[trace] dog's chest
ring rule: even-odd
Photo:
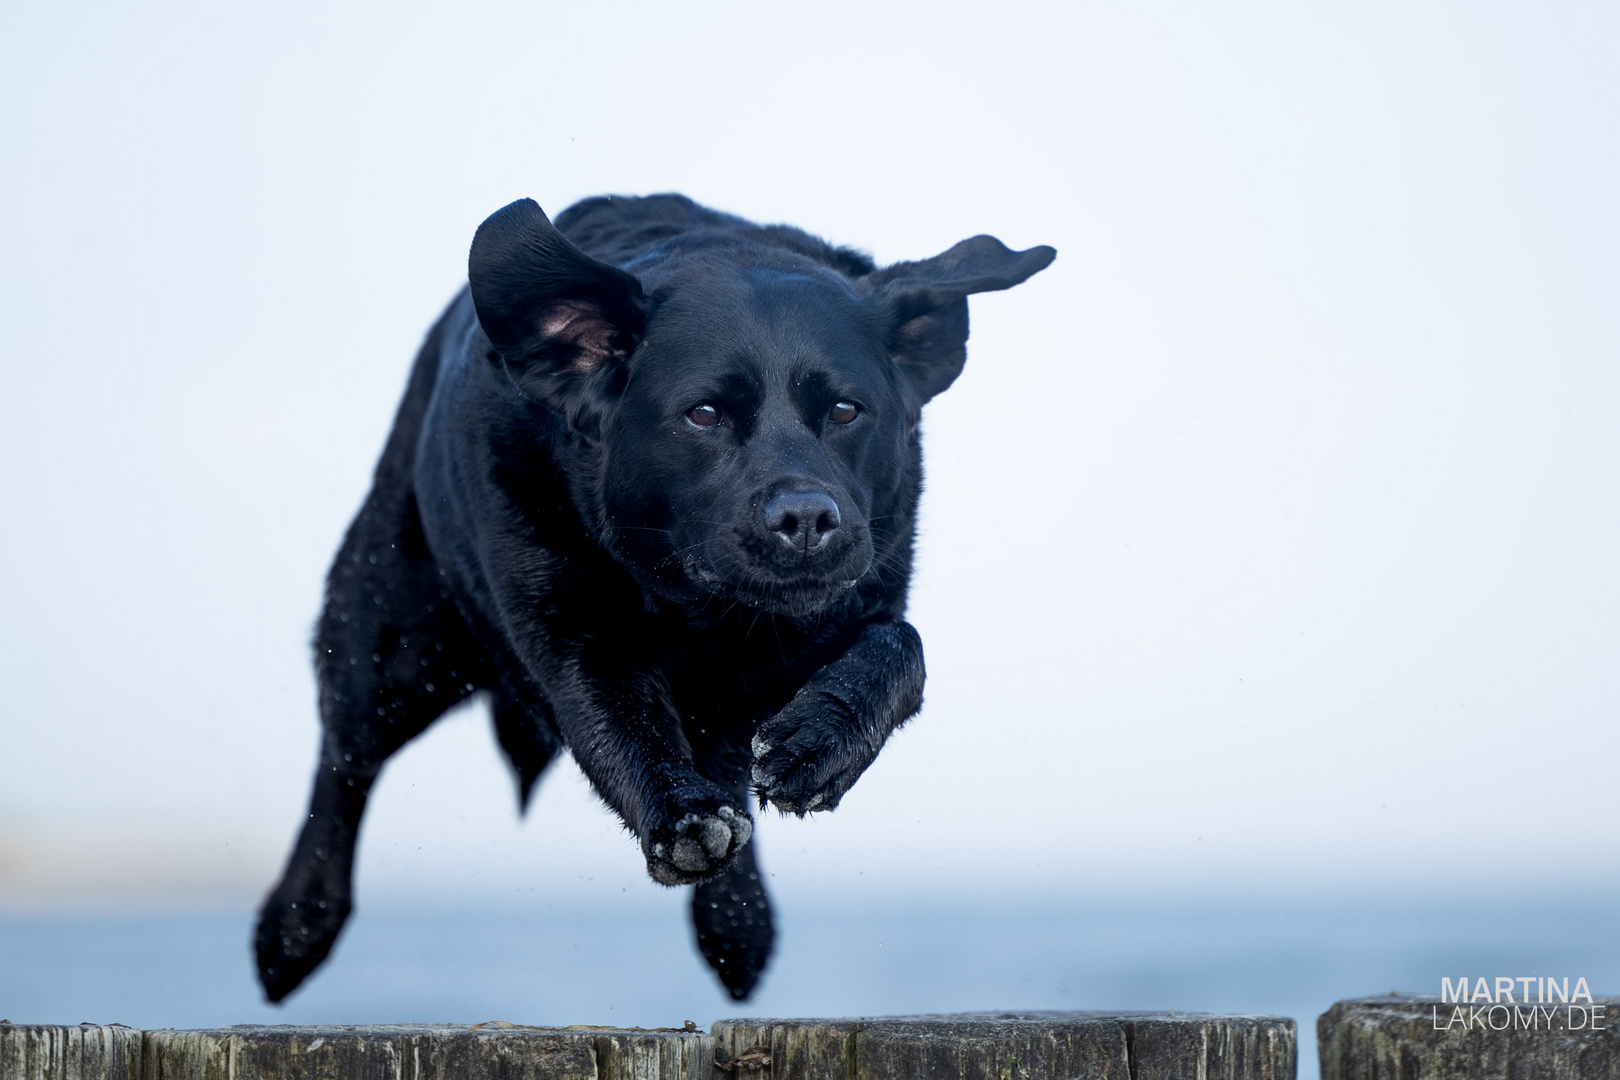
[[[835,656],[841,634],[836,626],[810,629],[773,625],[766,616],[740,628],[681,634],[671,642],[662,665],[675,707],[691,737],[695,734],[719,737],[756,724],[781,709],[813,673]]]

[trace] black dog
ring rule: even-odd
[[[421,347],[369,495],[333,563],[315,641],[323,741],[307,819],[282,879],[263,906],[255,940],[259,975],[270,1001],[280,1001],[325,959],[350,911],[353,855],[366,797],[385,760],[468,694],[489,692],[497,738],[513,765],[523,805],[546,764],[564,747],[640,842],[655,881],[691,885],[697,945],[735,999],[747,997],[767,961],[773,936],[767,898],[753,857],[748,793],[791,814],[831,810],[920,703],[925,672],[919,636],[904,618],[921,475],[918,414],[964,367],[968,294],[1015,286],[1053,261],[1049,246],[1015,252],[981,235],[930,259],[878,269],[868,257],[785,226],[763,227],[668,196],[587,199],[550,222],[532,200],[516,201],[484,221],[471,244],[469,282]]]

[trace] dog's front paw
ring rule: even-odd
[[[843,796],[875,758],[878,749],[860,736],[859,725],[846,704],[828,693],[796,696],[778,715],[760,726],[751,743],[754,757],[752,780],[761,802],[798,815],[835,809]]]
[[[642,843],[650,876],[663,885],[692,884],[708,878],[726,865],[751,837],[752,823],[746,811],[731,805],[728,797],[722,794],[673,798],[663,821],[648,829]]]

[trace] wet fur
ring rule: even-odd
[[[767,962],[773,937],[770,906],[755,862],[748,794],[791,813],[832,810],[898,726],[920,708],[924,676],[921,642],[904,617],[921,468],[917,421],[923,403],[954,380],[965,356],[967,293],[1010,287],[1051,262],[1051,248],[1013,252],[982,236],[931,260],[879,269],[867,257],[784,226],[760,227],[673,196],[587,199],[549,223],[531,201],[504,208],[478,230],[465,289],[433,327],[418,355],[371,489],[331,568],[315,641],[323,737],[308,815],[282,878],[263,906],[254,944],[267,997],[278,1002],[324,960],[350,912],[355,840],[368,793],[387,758],[466,696],[485,691],[524,806],[544,769],[564,746],[641,844],[651,876],[666,885],[690,884],[697,946],[734,998],[747,997]],[[824,494],[842,520],[796,548],[759,516],[775,495]],[[697,398],[725,402],[726,431],[693,433],[679,416]],[[824,420],[828,400],[860,392],[863,413],[846,426]]]

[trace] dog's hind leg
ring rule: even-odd
[[[691,917],[699,951],[734,1000],[747,1000],[768,963],[774,940],[771,906],[756,859],[757,842],[750,842],[712,876],[692,886]],[[701,772],[733,791],[746,803],[749,760],[747,747],[723,741],[699,754]]]
[[[746,845],[718,874],[693,886],[691,915],[698,949],[735,1001],[747,1000],[768,962],[774,939],[770,904],[755,857],[755,844]]]
[[[283,876],[263,906],[254,941],[259,975],[269,1001],[280,1001],[326,958],[351,910],[352,868],[359,825],[370,789],[386,759],[464,697],[493,683],[486,663],[450,597],[424,539],[413,492],[404,476],[388,476],[386,456],[374,489],[351,528],[328,578],[326,600],[315,641],[323,739],[307,817]]]

